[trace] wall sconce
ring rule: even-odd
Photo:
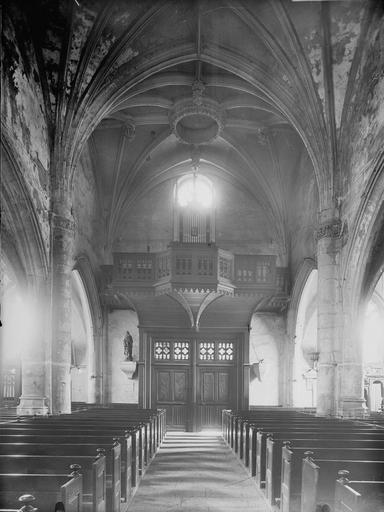
[[[309,354],[312,362],[312,369],[315,369],[313,370],[318,371],[318,365],[319,357],[320,353],[318,352],[313,352]]]

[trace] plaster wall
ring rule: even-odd
[[[216,206],[216,244],[221,248],[240,254],[278,254],[278,246],[272,235],[268,220],[261,206],[255,202],[249,193],[234,187],[227,182],[222,181],[212,178],[214,186]],[[173,190],[174,182],[169,181],[150,191],[136,201],[128,213],[126,222],[122,227],[114,246],[114,251],[146,252],[149,245],[151,253],[164,250],[173,237]]]
[[[315,232],[317,225],[318,199],[316,180],[313,172],[312,165],[307,154],[303,153],[301,160],[292,178],[289,203],[288,207],[289,211],[289,217],[288,228],[290,233],[291,259],[291,275],[295,276],[304,258],[314,258],[316,254],[316,249]]]
[[[383,150],[382,142],[384,138],[384,42],[384,25],[380,19],[380,15],[376,14],[371,23],[369,30],[364,36],[364,43],[359,60],[356,64],[356,73],[353,77],[354,83],[350,85],[346,120],[341,136],[343,183],[343,213],[350,227],[360,204],[359,199],[366,186],[373,169],[373,161]]]
[[[254,314],[251,321],[250,344],[250,364],[255,363],[263,359],[264,361],[259,365],[261,382],[257,377],[250,381],[249,400],[250,405],[279,405],[281,402],[281,395],[280,384],[281,380],[279,368],[281,355],[284,347],[285,339],[285,321],[283,317],[272,314],[264,313],[266,314]]]
[[[103,245],[101,241],[101,237],[103,233],[103,228],[105,224],[101,205],[98,199],[98,192],[88,150],[86,147],[82,155],[74,175],[73,182],[73,215],[76,225],[74,247],[74,255],[86,254],[89,258],[93,267],[97,267],[97,263],[102,262]]]
[[[135,312],[128,310],[116,310],[109,313],[108,320],[108,372],[107,376],[108,380],[108,401],[115,403],[138,403],[138,380],[132,380],[127,377],[120,368],[120,363],[125,360],[124,355],[123,341],[126,331],[129,330],[134,341],[132,354],[134,361],[138,361],[139,351],[139,342],[138,319]]]
[[[78,368],[71,368],[71,402],[87,402],[88,394],[88,371],[86,367],[82,367]]]
[[[25,183],[38,217],[45,247],[48,252],[49,245],[49,226],[48,219],[50,178],[49,174],[50,164],[50,156],[49,137],[42,88],[34,51],[24,24],[23,15],[17,14],[17,26],[13,24],[5,12],[2,22],[2,55],[1,96],[2,134],[10,146],[15,158],[21,169]]]

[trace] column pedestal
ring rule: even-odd
[[[46,328],[46,281],[42,278],[34,278],[30,292],[26,294],[26,299],[28,306],[29,313],[28,318],[24,319],[28,324],[25,335],[26,338],[23,350],[21,367],[22,375],[22,392],[17,410],[17,414],[21,416],[26,415],[45,415],[49,412],[46,400],[46,373],[45,352],[46,348],[45,344]]]
[[[365,406],[365,401],[363,397],[363,367],[362,362],[344,362],[339,365],[339,387],[341,391],[338,406],[338,416],[346,418],[363,418],[369,413]]]

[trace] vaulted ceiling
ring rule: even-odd
[[[291,0],[60,0],[42,0],[22,7],[28,18],[44,100],[45,110],[55,141],[52,171],[65,177],[70,184],[81,154],[89,150],[104,218],[106,244],[112,247],[126,220],[126,214],[138,199],[160,184],[190,170],[194,148],[176,137],[171,121],[173,109],[182,99],[191,98],[196,80],[203,85],[202,98],[216,104],[223,115],[223,125],[218,136],[200,146],[200,157],[204,172],[245,192],[264,212],[271,234],[282,254],[287,252],[290,242],[290,205],[295,202],[295,187],[291,185],[298,179],[316,183],[317,196],[312,208],[316,211],[323,208],[335,193],[337,133],[345,112],[349,73],[359,38],[364,2],[298,2]],[[18,39],[25,40],[25,25],[15,23],[15,31],[24,31]],[[307,156],[304,171],[298,171],[303,155]],[[17,21],[20,10],[13,15]]]

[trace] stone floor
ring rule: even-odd
[[[151,463],[129,508],[129,512],[216,512],[269,512],[270,510],[263,497],[256,488],[255,484],[224,442],[218,433],[197,433],[169,432],[155,458]]]

